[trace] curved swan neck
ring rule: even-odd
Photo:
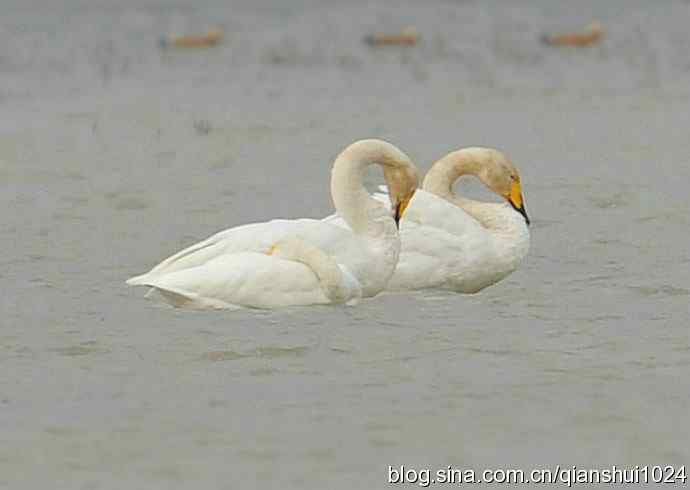
[[[491,228],[493,224],[490,219],[487,219],[487,214],[491,214],[495,207],[495,203],[487,203],[460,196],[454,192],[453,187],[456,181],[463,176],[468,175],[475,176],[485,183],[481,175],[481,171],[490,155],[487,153],[487,149],[478,147],[458,150],[450,153],[436,162],[428,172],[423,182],[423,189],[436,195],[460,207],[487,228]]]
[[[366,233],[369,228],[372,209],[379,209],[384,212],[383,206],[370,196],[363,184],[364,171],[369,165],[378,164],[385,168],[389,167],[414,166],[408,157],[401,151],[393,145],[381,140],[370,139],[355,142],[340,153],[333,165],[331,181],[331,193],[335,208],[338,214],[343,217],[350,227],[356,233]],[[391,225],[395,225],[391,217]]]
[[[423,189],[447,200],[453,200],[458,197],[453,190],[453,186],[458,179],[465,175],[469,175],[478,176],[480,170],[482,165],[476,150],[472,149],[465,149],[452,152],[436,162],[427,173],[423,182]]]

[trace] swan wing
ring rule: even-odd
[[[391,290],[399,290],[433,288],[446,288],[453,289],[466,288],[468,292],[473,292],[473,286],[467,282],[477,277],[483,277],[492,270],[492,261],[495,256],[494,243],[489,234],[483,230],[479,233],[465,233],[461,236],[440,227],[411,221],[400,229],[402,246],[396,270],[387,287]]]
[[[404,226],[415,226],[409,223],[419,224],[440,229],[459,236],[463,236],[469,233],[482,234],[486,231],[479,222],[458,206],[429,192],[422,189],[417,189],[401,221],[401,231]],[[374,193],[373,197],[381,202],[390,210],[390,201],[387,186],[381,185],[378,192]]]
[[[342,303],[358,299],[361,295],[361,287],[359,283],[345,266],[336,262],[333,257],[327,254],[317,246],[295,237],[291,237],[276,243],[271,250],[271,255],[302,263],[308,266],[316,276],[323,292],[332,303]]]
[[[486,234],[486,229],[475,219],[458,206],[420,188],[415,194],[401,221],[401,230],[410,226],[423,225],[427,227],[439,229],[458,237]]]
[[[270,308],[298,305],[356,302],[361,296],[361,285],[346,267],[335,263],[332,258],[319,251],[318,261],[287,258],[253,252],[244,252],[221,255],[197,266],[151,276],[139,282],[155,289],[166,301],[174,306],[198,309],[231,309],[243,307]]]
[[[349,229],[311,219],[278,220],[241,226],[220,232],[167,258],[147,273],[129,279],[127,283],[131,285],[147,285],[189,298],[197,296],[197,303],[188,305],[195,307],[213,307],[207,298],[234,298],[241,306],[245,298],[228,292],[237,288],[243,292],[254,287],[265,288],[263,279],[249,280],[253,266],[264,265],[264,257],[277,242],[296,238],[320,250],[320,254],[342,270],[341,282],[322,288],[333,302],[348,302],[361,296],[372,296],[383,290],[392,274],[392,269],[386,265],[393,247],[399,247],[398,239],[383,247],[376,246],[354,234]],[[300,298],[304,293],[295,294],[290,304],[305,304],[307,297]],[[311,264],[300,263],[299,267],[315,277],[315,271]],[[267,275],[277,277],[292,273],[279,268]],[[207,294],[205,288],[226,291],[215,295]],[[278,298],[282,295],[282,286],[278,285]],[[317,277],[315,285],[325,286]],[[244,257],[247,261],[238,260],[237,256]],[[219,284],[224,281],[228,281],[224,287]],[[240,287],[243,280],[247,283]]]
[[[271,246],[270,240],[272,236],[280,236],[282,231],[287,227],[288,220],[273,220],[265,223],[254,223],[231,228],[217,233],[206,239],[188,247],[163,260],[144,275],[135,277],[129,280],[127,284],[137,284],[141,278],[154,275],[173,272],[202,265],[207,262],[226,253],[245,251],[262,251]]]
[[[142,284],[155,288],[166,301],[176,306],[199,309],[219,309],[244,307],[261,308],[273,308],[293,305],[324,304],[332,302],[325,294],[316,275],[306,264],[254,252],[242,252],[221,255],[200,265],[149,277]]]
[[[431,288],[445,288],[463,292],[475,292],[500,276],[494,272],[495,244],[490,233],[475,219],[458,206],[419,188],[413,198],[400,224],[401,253],[394,274],[386,288],[390,290],[405,290]],[[345,221],[336,214],[323,219],[330,224],[347,228]],[[380,202],[389,203],[386,186],[380,186],[380,192],[374,195]]]
[[[151,277],[196,267],[203,265],[221,256],[243,252],[267,252],[274,243],[289,236],[296,236],[319,247],[327,254],[336,255],[346,263],[349,257],[361,254],[362,244],[350,231],[318,220],[301,219],[299,220],[274,220],[267,222],[244,225],[222,231],[167,258],[143,275],[134,277],[127,281],[129,285],[145,284]]]

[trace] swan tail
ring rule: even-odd
[[[236,309],[240,307],[215,298],[204,297],[196,293],[188,291],[167,283],[162,277],[153,277],[149,274],[139,275],[128,280],[126,284],[146,286],[150,288],[144,297],[149,298],[156,293],[167,303],[176,308],[197,309]]]
[[[167,303],[175,307],[182,308],[188,308],[193,307],[195,302],[195,298],[190,297],[186,295],[170,290],[156,288],[152,288],[149,293],[157,292]]]
[[[146,273],[138,276],[133,277],[127,280],[126,284],[134,286],[147,286],[150,288],[146,293],[145,297],[149,298],[154,292],[158,292],[166,301],[174,306],[180,307],[187,306],[189,302],[194,301],[197,296],[196,294],[181,290],[166,284],[163,278],[159,277],[150,273]]]
[[[148,274],[144,274],[130,278],[126,280],[126,284],[132,286],[142,286],[151,285],[148,283],[151,278],[150,279],[150,274],[146,273]]]
[[[156,276],[192,268],[203,265],[225,254],[245,252],[263,252],[270,244],[274,235],[280,235],[284,229],[292,223],[288,220],[274,220],[264,223],[254,223],[233,228],[219,232],[205,240],[192,245],[163,260],[144,275]]]
[[[193,245],[169,257],[154,267],[144,276],[163,271],[169,272],[195,266],[205,262],[219,255],[222,250],[219,250],[220,246],[218,237],[215,236]]]
[[[205,310],[212,309],[218,310],[223,309],[239,309],[242,307],[214,298],[204,298],[197,295],[184,292],[180,292],[169,289],[157,288],[152,288],[151,292],[156,291],[169,305],[179,308]]]

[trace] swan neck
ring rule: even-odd
[[[409,160],[402,152],[392,145],[380,140],[363,140],[355,143],[346,148],[337,158],[333,166],[331,181],[331,193],[335,209],[344,219],[355,233],[362,234],[367,232],[370,228],[371,210],[380,208],[381,212],[385,212],[383,206],[370,196],[363,183],[365,169],[372,164],[378,164],[384,167],[397,166],[404,160]]]
[[[452,188],[459,178],[468,175],[480,178],[481,160],[471,149],[465,149],[452,152],[436,162],[428,172],[423,183],[424,190],[434,194],[458,206],[485,226],[487,226],[484,210],[489,203],[485,203],[458,195]]]
[[[447,200],[452,200],[458,197],[453,190],[453,186],[458,179],[466,175],[478,176],[481,168],[480,162],[465,150],[460,150],[450,153],[436,162],[428,172],[423,183],[423,189]]]

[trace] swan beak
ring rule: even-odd
[[[523,216],[528,226],[531,223],[524,207],[524,203],[520,184],[518,180],[512,183],[510,194],[506,198],[513,208]]]
[[[394,217],[397,229],[399,229],[399,222],[408,206],[412,196],[404,198],[395,206],[395,212]]]

